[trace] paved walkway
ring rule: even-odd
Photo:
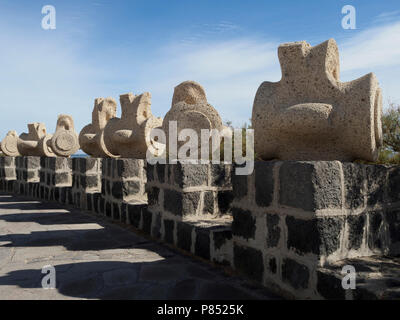
[[[0,194],[0,299],[274,299],[278,298],[264,289],[252,286],[242,279],[225,275],[219,268],[215,268],[174,251],[161,244],[151,241],[115,224],[109,223],[101,218],[73,210],[67,210],[54,203],[44,203],[34,200],[29,200],[9,195]],[[44,276],[41,269],[47,265],[55,266],[56,273],[56,289],[43,289],[41,284]]]

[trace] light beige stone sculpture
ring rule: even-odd
[[[22,133],[17,141],[17,146],[19,153],[23,156],[41,156],[54,157],[55,155],[51,148],[50,141],[52,137],[52,134],[47,134],[45,125],[42,123],[29,123],[28,126],[28,133]]]
[[[204,88],[199,84],[193,81],[186,81],[175,87],[172,102],[172,106],[166,115],[164,119],[162,128],[166,134],[167,140],[167,150],[170,150],[169,145],[169,135],[170,121],[177,121],[177,136],[184,129],[191,129],[195,130],[200,140],[201,134],[201,129],[206,129],[210,130],[215,129],[219,130],[222,134],[225,128],[222,123],[220,116],[214,107],[209,104],[207,100]],[[185,142],[179,141],[177,144],[179,149]],[[199,159],[201,159],[200,145],[200,141],[198,141],[199,149]]]
[[[277,158],[284,160],[332,160],[351,161],[357,159],[374,161],[378,154],[378,150],[382,143],[381,115],[382,111],[382,95],[375,75],[371,73],[354,81],[342,83],[339,79],[339,52],[335,41],[332,39],[312,48],[306,41],[284,44],[279,47],[278,51],[282,72],[282,78],[278,83],[265,82],[261,84],[255,97],[252,116],[252,124],[255,131],[255,151],[257,156],[265,160]]]
[[[162,123],[162,118],[157,118],[151,114],[151,94],[147,92],[136,96],[132,93],[125,94],[120,96],[120,102],[122,111],[121,118],[115,118],[110,120],[107,124],[104,130],[104,140],[106,147],[110,153],[117,157],[142,159],[146,159],[146,152],[150,144],[155,144],[150,139],[150,133],[153,128],[161,127]]]
[[[94,108],[92,114],[92,123],[84,127],[81,131],[79,135],[79,140],[80,148],[86,153],[94,157],[114,157],[114,155],[108,151],[104,143],[104,129],[106,125],[109,120],[116,117],[116,113],[117,105],[116,101],[112,98],[96,98],[95,101]]]
[[[1,142],[1,151],[7,156],[11,156],[13,157],[20,156],[20,154],[17,147],[18,137],[17,132],[15,131],[9,131],[6,136]]]
[[[53,151],[57,156],[64,157],[68,157],[76,153],[79,149],[79,145],[78,136],[75,131],[73,118],[68,115],[59,115],[56,127],[56,130],[51,140],[51,146]]]

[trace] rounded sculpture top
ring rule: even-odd
[[[78,136],[75,131],[73,118],[68,115],[59,115],[56,127],[56,131],[53,136],[51,140],[51,145],[52,149],[57,156],[68,157],[75,153],[79,150],[79,145]]]
[[[207,100],[205,91],[203,87],[199,84],[193,81],[185,81],[180,84],[174,88],[174,92],[172,100],[172,107],[179,102],[184,102],[189,105],[200,104],[207,104]]]
[[[278,53],[282,71],[282,79],[277,83],[265,82],[261,84],[255,96],[252,117],[252,124],[255,131],[255,153],[264,160],[274,159],[289,160],[330,160],[351,161],[358,159],[373,161],[377,158],[379,148],[382,144],[382,131],[381,124],[382,102],[381,90],[375,75],[371,73],[350,82],[340,82],[339,52],[335,40],[331,39],[316,46],[312,46],[305,41],[284,44],[279,47]]]
[[[4,154],[4,155],[13,157],[20,156],[17,146],[18,139],[18,135],[16,131],[13,130],[8,132],[6,136],[1,142],[1,149]]]
[[[201,138],[201,129],[207,129],[209,130],[216,129],[220,131],[224,128],[220,116],[215,108],[208,103],[204,88],[199,84],[193,81],[186,81],[175,87],[172,102],[172,106],[165,116],[162,126],[163,131],[166,133],[167,143],[167,150],[169,150],[169,141],[170,129],[176,122],[178,138],[181,131],[185,129],[192,129],[196,132],[199,139]],[[186,141],[178,141],[177,146],[178,147],[182,146]],[[198,141],[198,146],[200,146],[200,141]]]

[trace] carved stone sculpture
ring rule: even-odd
[[[120,102],[122,111],[121,118],[115,118],[110,120],[107,124],[104,130],[104,140],[106,147],[110,153],[117,157],[142,159],[146,158],[146,152],[150,144],[153,144],[150,138],[150,133],[153,128],[161,127],[163,120],[152,115],[151,108],[151,94],[147,92],[136,96],[132,93],[125,94],[120,96]]]
[[[75,131],[73,118],[68,115],[59,115],[56,127],[56,130],[51,140],[51,145],[52,149],[57,156],[68,157],[75,153],[79,150],[79,145],[78,136]]]
[[[47,134],[45,125],[42,123],[32,123],[28,125],[28,133],[22,133],[17,141],[17,146],[19,153],[23,156],[41,156],[54,157],[55,155],[51,148],[50,141],[52,137],[52,134]]]
[[[200,145],[201,129],[207,129],[209,130],[216,129],[221,132],[225,128],[219,115],[215,108],[208,103],[204,88],[199,84],[193,81],[185,81],[177,86],[174,90],[171,109],[169,110],[164,119],[162,128],[166,134],[168,147],[167,150],[169,150],[170,121],[177,121],[177,132],[178,136],[182,129],[191,129],[195,130],[199,138],[198,144],[199,146],[199,159],[201,158]],[[186,141],[177,141],[178,148],[183,145]]]
[[[113,157],[114,155],[109,152],[106,147],[104,143],[104,129],[108,121],[116,116],[116,111],[117,105],[116,101],[112,98],[96,98],[95,101],[94,108],[92,114],[92,123],[84,127],[81,131],[79,135],[79,143],[82,150],[89,155],[96,157]]]
[[[255,97],[252,118],[252,124],[255,131],[255,149],[256,155],[265,160],[277,158],[284,160],[332,160],[351,161],[357,159],[374,161],[378,154],[378,150],[382,143],[381,115],[382,111],[382,97],[378,82],[373,72],[351,82],[339,82],[339,52],[335,41],[332,39],[312,48],[306,41],[284,44],[279,47],[278,51],[282,72],[282,78],[278,83],[265,82],[261,84]]]
[[[4,155],[13,157],[20,156],[17,145],[18,140],[18,136],[16,131],[9,131],[6,136],[1,142],[1,149],[4,154]]]

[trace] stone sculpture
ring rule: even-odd
[[[6,136],[1,142],[1,151],[7,156],[11,156],[13,157],[20,156],[17,145],[18,140],[18,136],[16,131],[9,131]]]
[[[47,134],[45,125],[42,123],[32,123],[28,125],[28,133],[22,133],[17,141],[17,146],[19,153],[23,156],[41,156],[54,157],[55,155],[51,148],[50,141],[52,137],[52,134]]]
[[[104,143],[104,129],[108,121],[116,116],[116,111],[117,105],[116,101],[112,98],[96,98],[95,101],[94,108],[92,114],[92,123],[84,127],[81,131],[79,135],[79,143],[82,150],[89,155],[96,157],[115,157],[107,149]]]
[[[64,157],[68,157],[75,153],[79,150],[79,145],[78,136],[75,131],[73,118],[68,115],[59,115],[56,127],[56,130],[51,140],[51,146],[54,153],[58,156]]]
[[[150,144],[154,145],[154,141],[150,141],[150,133],[153,128],[161,127],[162,123],[162,118],[157,118],[153,116],[150,108],[151,104],[151,94],[147,92],[136,96],[132,93],[125,94],[120,96],[120,102],[122,111],[121,118],[115,118],[110,120],[107,124],[104,130],[104,140],[106,147],[110,153],[117,157],[142,159],[146,158],[146,152]]]
[[[255,97],[252,116],[252,124],[255,131],[255,151],[257,156],[265,160],[277,158],[284,160],[330,160],[351,161],[357,159],[374,161],[378,154],[378,150],[382,143],[381,115],[382,111],[382,97],[378,82],[375,75],[371,73],[353,81],[342,83],[339,79],[339,54],[336,42],[332,39],[314,47],[304,41],[284,44],[279,47],[278,53],[282,71],[282,78],[278,83],[265,82],[261,84]]]
[[[178,137],[181,130],[189,128],[195,130],[200,140],[201,135],[201,129],[209,129],[207,130],[217,129],[222,133],[225,128],[219,115],[215,108],[208,103],[204,88],[199,84],[193,81],[186,81],[175,87],[173,96],[171,109],[169,110],[164,119],[162,128],[166,134],[167,140],[167,150],[170,150],[169,142],[170,128],[170,121],[177,121],[177,131]],[[178,141],[177,146],[179,147],[186,143],[184,141]],[[199,159],[201,158],[200,145],[200,141],[199,142]]]

